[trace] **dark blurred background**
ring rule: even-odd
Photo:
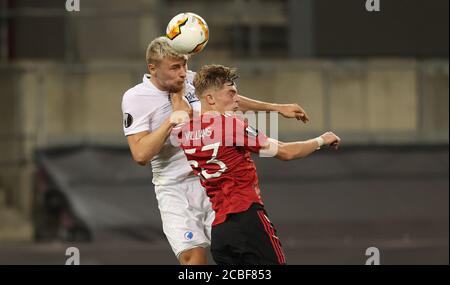
[[[448,0],[380,0],[380,11],[367,12],[365,0],[235,0],[229,1],[207,0],[80,0],[80,11],[67,12],[65,0],[0,0],[0,264],[65,264],[65,249],[71,245],[80,248],[81,264],[178,264],[163,234],[149,167],[138,167],[132,160],[122,132],[121,98],[124,92],[139,82],[146,71],[145,49],[152,39],[163,34],[170,19],[178,13],[190,11],[201,15],[209,25],[210,39],[204,51],[192,57],[188,66],[194,71],[207,62],[239,67],[239,89],[243,95],[265,101],[281,103],[299,103],[309,114],[311,121],[308,125],[279,117],[279,138],[283,140],[306,139],[331,129],[343,139],[342,149],[336,153],[324,150],[300,161],[280,162],[273,159],[256,158],[263,195],[271,220],[277,227],[290,264],[365,264],[367,247],[378,247],[382,264],[448,264],[448,208],[449,74],[448,62],[449,8]]]

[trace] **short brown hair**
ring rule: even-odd
[[[206,90],[210,88],[221,89],[224,84],[228,82],[234,84],[234,80],[238,78],[235,68],[231,68],[221,65],[206,65],[201,68],[196,74],[194,80],[194,85],[197,96],[201,97]]]

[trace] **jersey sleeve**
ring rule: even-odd
[[[144,131],[151,131],[151,116],[154,108],[145,101],[145,97],[134,94],[133,92],[127,91],[124,95],[122,101],[123,125],[123,129],[125,136],[127,136],[138,133]]]
[[[189,70],[187,70],[186,77],[186,81],[189,83],[193,85],[194,78],[196,74],[196,72]]]
[[[255,128],[251,126],[246,122],[239,118],[233,116],[231,121],[229,118],[225,118],[225,123],[228,124],[232,123],[234,127],[232,133],[225,131],[226,144],[232,142],[234,146],[240,146],[251,152],[258,153],[262,147],[266,144],[268,139],[265,134],[259,131]]]
[[[199,112],[201,107],[199,98],[197,97],[195,92],[195,88],[193,84],[193,81],[196,73],[192,71],[188,70],[187,73],[185,83],[186,83],[185,96],[186,101],[193,107],[194,111],[198,111]]]

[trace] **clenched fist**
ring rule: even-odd
[[[332,148],[337,150],[340,144],[341,140],[339,137],[332,132],[327,132],[320,136],[323,140],[324,141],[324,145],[326,145]]]

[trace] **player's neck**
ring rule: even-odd
[[[201,115],[210,114],[217,115],[222,113],[218,111],[213,108],[212,108],[208,105],[207,104],[207,103],[202,102],[201,107],[202,105],[201,110]]]
[[[165,88],[160,84],[159,83],[157,79],[156,79],[152,76],[150,76],[149,80],[158,90],[167,92],[167,90],[165,90]]]

